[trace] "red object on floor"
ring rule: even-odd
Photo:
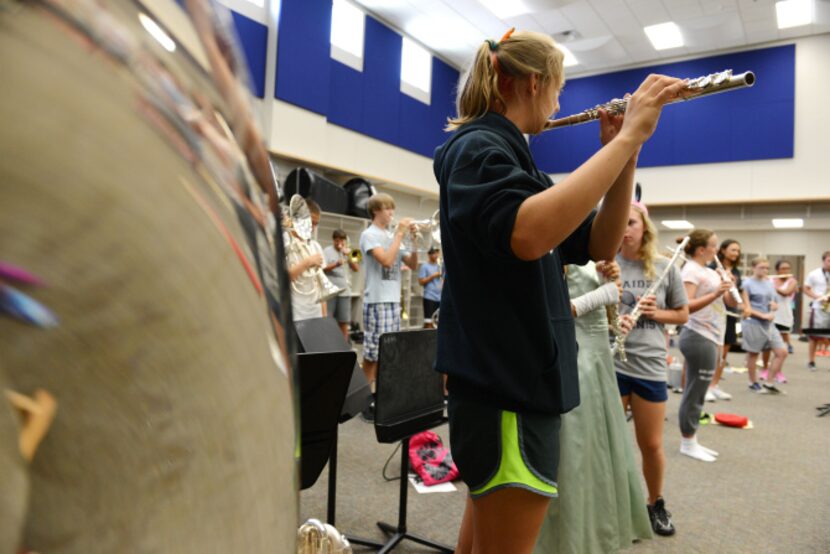
[[[720,413],[715,413],[715,420],[719,423],[723,425],[734,427],[743,428],[748,424],[749,420],[746,416],[741,416],[736,414]]]

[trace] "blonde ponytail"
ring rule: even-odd
[[[463,85],[459,90],[457,101],[457,117],[449,119],[445,130],[450,131],[481,117],[489,111],[503,112],[506,106],[504,97],[499,89],[499,76],[517,79],[525,79],[535,74],[539,76],[542,86],[552,81],[559,88],[564,84],[564,56],[551,37],[539,33],[523,31],[511,34],[500,42],[486,41],[478,48],[472,63],[462,79]]]

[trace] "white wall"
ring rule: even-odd
[[[785,199],[830,199],[830,181],[828,177],[827,160],[830,150],[825,134],[830,118],[830,104],[826,101],[830,86],[830,74],[827,70],[830,53],[830,35],[826,34],[796,40],[795,119],[794,158],[789,159],[647,168],[639,169],[637,178],[644,186],[649,204],[693,204],[732,201],[746,202]],[[775,79],[776,75],[757,75],[758,79]],[[710,125],[715,133],[718,122],[700,122]],[[671,106],[665,109],[684,109],[682,106]],[[553,178],[561,180],[565,175],[559,174]],[[754,140],[750,135],[745,140]]]

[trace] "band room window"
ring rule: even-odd
[[[330,57],[358,71],[363,71],[364,34],[365,30],[365,14],[353,4],[345,0],[333,0],[330,42],[331,44]]]
[[[407,37],[403,37],[401,68],[401,92],[406,94],[428,105],[430,104],[431,90],[432,56],[428,51]]]

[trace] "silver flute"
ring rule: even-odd
[[[723,71],[695,78],[690,79],[678,98],[670,100],[667,104],[690,100],[713,94],[751,87],[755,84],[755,73],[748,71],[734,76],[731,68]],[[610,115],[619,115],[625,113],[630,98],[616,99],[567,117],[547,121],[544,130],[550,130],[562,127],[582,124],[598,119],[600,110],[604,110]]]
[[[721,277],[724,282],[732,282],[731,276],[727,273],[721,261],[717,255],[715,257],[715,261],[718,268],[718,271]],[[737,305],[741,305],[743,303],[741,295],[737,288],[737,286],[733,283],[730,289],[730,293]]]
[[[686,236],[678,246],[673,255],[669,263],[661,274],[652,284],[646,292],[642,295],[632,311],[628,314],[632,319],[632,325],[635,327],[642,313],[642,305],[647,297],[654,295],[659,287],[671,271],[686,245],[688,244],[690,237]],[[612,355],[618,354],[621,350],[624,351],[625,336],[618,335],[615,340],[615,343],[612,349]]]

